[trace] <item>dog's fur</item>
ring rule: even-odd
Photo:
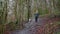
[[[29,19],[29,22],[33,21],[31,20],[33,19]]]

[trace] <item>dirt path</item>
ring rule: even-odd
[[[22,30],[17,30],[9,33],[12,34],[44,34],[42,31],[44,27],[45,24],[49,23],[60,20],[60,18],[39,18],[37,24],[34,20],[34,19],[30,22],[25,24],[25,27],[27,27]]]

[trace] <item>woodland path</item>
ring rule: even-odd
[[[52,22],[60,20],[60,18],[55,18],[57,17],[53,18],[49,18],[45,17],[46,18],[39,18],[37,23],[36,21],[35,23],[35,19],[32,19],[32,21],[25,24],[25,28],[22,30],[18,30],[10,32],[9,34],[45,34],[42,32],[44,28],[47,23],[52,23]]]

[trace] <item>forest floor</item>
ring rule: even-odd
[[[35,22],[35,19],[32,19],[32,21],[27,23],[23,26],[25,26],[25,28],[21,30],[12,31],[8,33],[10,34],[45,34],[41,32],[41,31],[45,25],[45,24],[50,23],[57,21],[59,21],[60,19],[60,18],[46,18],[48,17],[42,18],[42,17],[38,19],[38,22]],[[39,31],[40,29],[40,33]]]

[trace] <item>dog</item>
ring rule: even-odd
[[[29,22],[33,21],[31,20],[33,19],[29,19]]]

